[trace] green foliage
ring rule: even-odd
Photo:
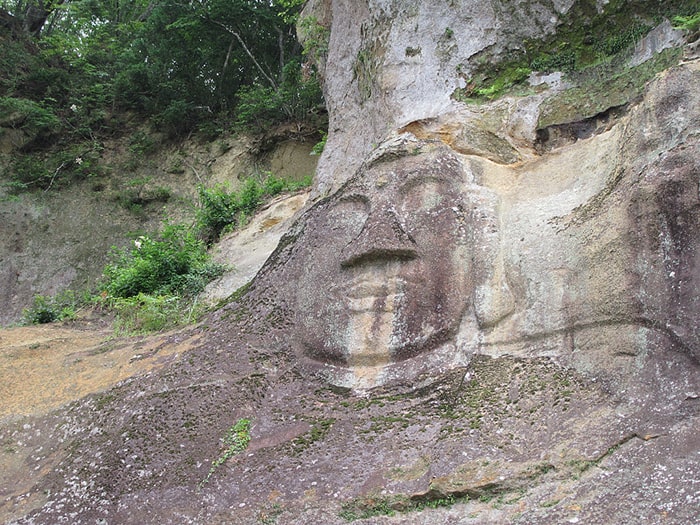
[[[101,149],[99,145],[88,143],[75,143],[53,153],[45,153],[33,152],[29,154],[16,153],[9,164],[7,172],[9,180],[5,185],[11,191],[17,192],[35,189],[47,190],[69,181],[101,176],[103,172],[100,162]]]
[[[327,56],[330,37],[330,29],[324,25],[320,24],[317,18],[313,16],[309,16],[302,19],[299,24],[299,29],[302,37],[304,48],[304,54],[309,57],[312,61],[317,64]]]
[[[193,309],[194,305],[190,305],[177,296],[173,295],[151,295],[140,293],[135,296],[123,298],[110,298],[106,305],[111,310],[116,312],[115,331],[122,334],[145,333],[165,330],[188,322],[194,315]]]
[[[8,185],[10,189],[19,190],[23,190],[34,187],[45,187],[51,181],[51,171],[42,156],[36,155],[16,155],[13,159],[10,166],[10,171],[11,179]]]
[[[280,8],[279,15],[286,23],[292,25],[296,24],[300,12],[303,6],[306,2],[306,0],[274,0],[274,3]]]
[[[354,521],[362,519],[366,519],[379,516],[395,516],[396,510],[391,507],[391,502],[385,498],[366,498],[361,502],[354,500],[344,504],[338,515],[347,521]]]
[[[140,157],[152,154],[156,149],[156,143],[152,136],[142,130],[134,132],[129,141],[129,151],[135,156]]]
[[[206,188],[200,185],[199,192],[200,203],[195,216],[196,229],[200,236],[208,244],[215,242],[225,230],[245,223],[248,219],[263,203],[267,199],[284,191],[293,191],[309,185],[311,181],[310,176],[299,182],[291,182],[268,173],[262,182],[255,178],[248,178],[238,192],[230,191],[224,186],[217,186],[213,188]]]
[[[230,427],[222,439],[224,449],[221,455],[214,461],[205,479],[200,483],[200,487],[207,483],[215,471],[228,460],[246,450],[250,441],[250,436],[251,420],[242,418],[237,420],[235,424]]]
[[[327,140],[328,136],[327,133],[321,130],[320,132],[321,136],[321,140],[317,143],[316,143],[312,149],[311,154],[314,155],[321,155],[325,147]]]
[[[129,250],[114,248],[111,255],[113,261],[105,267],[103,289],[109,296],[117,298],[128,298],[144,294],[157,296],[182,295],[192,296],[202,290],[207,283],[223,271],[223,267],[208,263],[208,255],[202,242],[197,239],[193,232],[180,225],[166,223],[160,235],[155,239],[144,235],[134,241],[134,247]]]
[[[636,23],[622,32],[610,36],[596,43],[594,47],[599,54],[606,56],[612,56],[635,44],[653,28],[646,24]]]
[[[161,129],[171,138],[181,137],[187,134],[195,127],[198,122],[197,113],[190,102],[178,99],[170,102],[168,106],[154,117],[153,121],[157,128]]]
[[[160,235],[154,238],[144,235],[135,239],[133,249],[113,249],[111,255],[112,260],[103,271],[104,280],[101,286],[102,293],[99,300],[102,306],[116,314],[115,330],[124,333],[137,333],[157,331],[188,323],[200,316],[196,296],[208,283],[222,274],[225,269],[223,265],[211,263],[203,243],[197,239],[191,230],[182,225],[166,223]]]
[[[556,71],[570,72],[575,70],[577,61],[577,55],[572,49],[567,49],[555,54],[544,53],[536,57],[530,64],[531,70],[548,73]]]
[[[41,104],[24,98],[0,97],[0,121],[4,127],[13,127],[17,129],[21,129],[35,140],[40,139],[44,139],[56,132],[60,127],[60,120],[51,109],[46,108]]]
[[[674,28],[680,29],[694,33],[700,30],[700,11],[692,15],[684,16],[677,16],[673,18]]]
[[[570,75],[605,62],[609,62],[628,53],[630,48],[649,32],[651,28],[665,18],[697,12],[697,3],[687,0],[672,0],[665,2],[657,2],[653,0],[638,0],[631,2],[612,0],[600,11],[590,2],[577,2],[559,25],[555,34],[547,38],[525,41],[522,50],[515,50],[505,59],[498,63],[491,63],[486,60],[471,69],[466,88],[456,90],[453,96],[456,100],[492,99],[525,82],[531,70],[546,73],[560,71]],[[464,75],[459,67],[457,73]]]
[[[285,68],[284,82],[278,87],[272,87],[259,84],[241,88],[238,93],[239,98],[236,113],[236,124],[239,129],[248,130],[259,132],[276,124],[288,121],[308,121],[314,118],[315,112],[318,108],[323,106],[323,98],[320,86],[315,76],[303,80],[301,73],[301,65],[293,60]]]
[[[205,2],[178,2],[171,0],[135,0],[131,2],[74,2],[50,3],[51,23],[26,33],[21,30],[25,3],[18,2],[9,17],[18,23],[0,28],[3,51],[0,55],[0,126],[22,128],[28,137],[21,146],[25,152],[37,148],[65,150],[73,143],[98,142],[105,137],[124,132],[123,112],[128,111],[141,122],[147,118],[154,127],[172,139],[182,138],[195,130],[204,130],[209,137],[235,127],[260,131],[267,126],[286,121],[315,121],[323,99],[312,69],[301,70],[300,62],[304,60],[294,25],[303,4],[303,0],[212,0]],[[50,181],[57,166],[47,166]],[[36,169],[30,180],[38,179]]]
[[[68,290],[54,296],[35,295],[32,302],[31,306],[23,310],[22,319],[22,324],[28,325],[35,324],[44,324],[58,321],[74,319],[80,304],[80,298],[72,291]]]
[[[518,67],[506,71],[505,73],[497,77],[493,83],[486,87],[476,89],[475,94],[479,97],[490,99],[496,98],[513,86],[522,82],[528,77],[531,72],[530,68]]]

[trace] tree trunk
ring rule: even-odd
[[[35,37],[39,36],[49,16],[55,11],[57,7],[64,3],[65,0],[37,0],[26,5],[23,16],[23,26],[25,31]]]

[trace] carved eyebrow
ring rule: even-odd
[[[358,193],[351,193],[339,196],[332,202],[332,206],[349,202],[356,202],[365,203],[365,204],[369,202],[369,198],[365,195]]]
[[[451,182],[448,178],[438,174],[427,174],[419,172],[415,172],[408,175],[407,179],[398,187],[401,194],[405,194],[409,192],[414,188],[422,184],[431,183],[449,184]]]

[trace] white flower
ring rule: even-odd
[[[81,157],[77,157],[75,160],[75,163],[79,165],[81,165],[83,163],[83,159]]]
[[[138,238],[134,240],[134,244],[137,249],[141,249],[142,243],[145,239],[145,237],[143,236],[139,236]]]
[[[74,112],[77,112],[78,110],[78,108],[76,104],[72,104],[70,107],[70,110]]]

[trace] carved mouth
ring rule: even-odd
[[[373,297],[384,297],[388,295],[392,289],[396,290],[396,285],[392,285],[392,283],[388,282],[359,281],[346,288],[346,293],[349,298],[358,299]]]
[[[403,296],[403,291],[406,284],[402,279],[391,278],[384,281],[378,282],[374,280],[358,280],[343,289],[345,295],[348,301],[348,306],[351,311],[358,312],[393,312],[398,299]]]

